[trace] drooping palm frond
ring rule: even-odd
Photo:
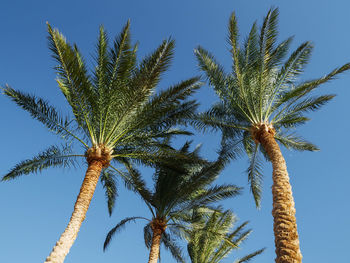
[[[77,163],[77,157],[86,157],[83,155],[78,155],[72,154],[72,150],[70,144],[59,146],[51,146],[31,159],[29,159],[22,161],[13,167],[2,179],[2,181],[10,180],[16,178],[21,175],[24,175],[32,173],[36,173],[40,172],[45,169],[51,167],[66,167],[75,166]]]
[[[103,246],[103,250],[106,250],[107,246],[108,247],[111,240],[114,236],[117,233],[123,228],[124,228],[127,223],[134,222],[138,219],[143,219],[149,221],[147,218],[141,217],[128,217],[122,220],[114,227],[109,231],[107,235]]]
[[[332,99],[335,95],[311,95],[313,91],[321,85],[333,79],[338,75],[350,69],[350,63],[345,64],[321,78],[309,81],[300,82],[299,79],[310,59],[313,48],[312,42],[303,42],[288,58],[287,56],[292,39],[291,37],[277,44],[278,27],[278,8],[269,10],[265,17],[259,33],[255,22],[241,47],[236,17],[234,13],[230,17],[228,28],[228,40],[233,63],[231,74],[225,73],[224,69],[215,59],[213,55],[202,47],[198,47],[195,52],[199,67],[206,75],[208,82],[214,89],[221,101],[215,104],[207,111],[195,115],[191,123],[196,128],[202,130],[212,129],[222,131],[222,144],[237,142],[234,147],[239,150],[244,148],[248,155],[250,162],[247,172],[249,184],[257,207],[260,203],[262,175],[260,154],[267,155],[264,148],[253,144],[260,144],[252,132],[253,128],[262,125],[267,125],[276,131],[275,139],[287,148],[313,151],[319,148],[293,134],[290,130],[310,120],[306,114],[319,109]],[[237,158],[240,154],[232,154],[231,158]]]
[[[177,262],[184,263],[185,261],[183,255],[182,250],[176,242],[169,234],[165,232],[162,236],[162,243],[166,249],[170,251],[172,255]]]
[[[115,205],[115,201],[118,194],[117,192],[116,177],[112,169],[108,168],[107,169],[103,169],[101,175],[100,179],[104,189],[105,189],[105,193],[107,201],[107,205],[109,214],[111,216],[113,209]]]
[[[262,181],[262,162],[259,155],[259,145],[255,143],[253,151],[249,156],[249,165],[247,169],[248,179],[255,202],[257,208],[261,207],[260,206],[261,195]]]

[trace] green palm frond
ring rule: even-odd
[[[222,66],[217,63],[214,58],[210,53],[199,46],[199,47],[196,48],[194,52],[199,64],[199,68],[207,73],[206,76],[210,84],[214,86],[216,92],[221,99],[227,98],[228,96],[228,91],[226,85],[226,75]]]
[[[275,121],[275,126],[277,127],[290,128],[294,128],[305,123],[310,120],[310,118],[303,116],[302,115],[302,114],[291,112],[289,113],[284,113],[279,120]]]
[[[151,226],[150,224],[146,224],[144,227],[143,231],[144,233],[144,240],[146,248],[149,249],[151,248],[152,240],[152,231]]]
[[[193,94],[200,86],[198,83],[199,78],[193,78],[182,82],[167,89],[154,96],[149,102],[136,113],[135,118],[137,121],[130,124],[130,130],[144,127],[148,124],[148,129],[159,130],[163,130],[169,127],[180,124],[184,124],[183,121],[190,118],[198,105],[195,101],[189,101],[185,103],[180,102]],[[141,118],[138,116],[147,116],[147,118]]]
[[[201,191],[197,194],[195,196],[191,202],[189,203],[188,208],[197,208],[197,207],[209,205],[211,203],[216,202],[239,195],[241,192],[242,188],[232,185],[221,185],[219,186],[215,186]]]
[[[85,64],[79,51],[75,45],[70,45],[62,34],[56,29],[52,29],[48,23],[49,43],[49,47],[52,52],[54,58],[58,64],[55,68],[57,72],[58,76],[57,82],[61,90],[71,107],[76,120],[79,125],[85,132],[88,137],[90,137],[94,145],[97,141],[96,135],[92,125],[92,109],[95,108],[96,98],[96,92],[92,89]]]
[[[192,118],[191,124],[194,128],[198,130],[205,131],[209,128],[213,130],[224,130],[227,135],[228,133],[235,134],[241,130],[249,130],[245,125],[235,122],[233,115],[227,115],[228,109],[227,105],[219,104],[215,104],[209,111],[203,112],[195,114]]]
[[[103,27],[104,26],[100,26],[99,32],[99,36],[98,41],[96,46],[96,50],[97,56],[95,60],[96,60],[96,64],[97,64],[95,69],[93,81],[96,87],[95,88],[101,95],[108,85],[110,80],[108,75],[107,74],[109,71],[111,66],[110,63],[108,55],[108,37]],[[104,96],[100,96],[100,98],[104,98]]]
[[[161,45],[150,55],[143,59],[139,66],[139,70],[136,71],[132,80],[137,84],[145,88],[149,87],[153,87],[158,84],[161,74],[165,72],[169,67],[174,53],[175,41],[171,39],[163,41]]]
[[[319,148],[313,144],[294,134],[290,134],[278,133],[275,136],[276,140],[277,140],[287,148],[294,149],[300,151],[306,151],[304,150],[311,151],[319,151]]]
[[[277,27],[278,21],[278,9],[270,9],[267,14],[262,25],[260,35],[260,41],[259,43],[261,57],[262,55],[261,61],[265,62],[266,60],[267,64],[275,48],[275,44],[277,40],[278,31]]]
[[[249,165],[246,172],[247,172],[248,176],[248,180],[250,187],[250,189],[253,195],[255,203],[258,208],[260,207],[261,200],[262,184],[263,177],[262,170],[262,162],[259,156],[259,144],[254,144],[254,148],[251,154],[247,155],[249,156]]]
[[[247,255],[235,261],[234,263],[243,263],[251,261],[251,259],[252,259],[256,256],[264,252],[265,249],[262,249],[258,250]]]
[[[339,74],[340,74],[350,69],[350,63],[347,63],[340,67],[335,69],[331,72],[323,77],[313,80],[304,82],[296,86],[297,87],[292,86],[292,88],[281,93],[276,101],[276,102],[273,107],[273,111],[274,110],[278,109],[282,104],[284,108],[288,108],[299,99],[307,95],[315,89],[319,87],[319,86],[332,80]],[[284,106],[285,103],[286,106]]]
[[[187,238],[188,242],[187,249],[192,263],[219,263],[231,252],[240,248],[241,242],[247,238],[251,230],[244,231],[241,233],[248,222],[243,223],[232,231],[232,229],[236,221],[235,216],[229,211],[224,212],[216,212],[207,217],[202,217],[202,227],[198,229],[197,225],[191,225]],[[261,253],[264,250],[259,250],[243,258],[250,258]]]
[[[128,217],[122,220],[114,227],[109,231],[107,235],[103,246],[103,250],[106,250],[110,243],[112,238],[114,237],[114,235],[124,228],[127,223],[134,222],[134,224],[137,219],[143,219],[148,221],[148,219],[143,217]]]
[[[112,170],[107,168],[108,169],[103,169],[101,175],[100,179],[104,189],[105,189],[105,195],[106,195],[108,211],[110,216],[112,215],[113,210],[115,203],[116,197],[118,196],[117,189],[116,180],[116,176],[113,172]]]
[[[328,94],[330,95],[325,95],[314,97],[309,97],[300,101],[296,102],[288,107],[290,108],[285,108],[280,111],[276,113],[275,117],[272,118],[272,120],[275,124],[275,126],[277,125],[279,121],[283,120],[284,116],[288,116],[292,115],[299,114],[299,115],[305,112],[314,111],[318,110],[319,109],[328,102],[336,96],[334,95]],[[300,116],[303,117],[305,116]]]
[[[137,49],[137,45],[131,45],[130,28],[130,19],[128,21],[114,41],[113,46],[109,51],[110,63],[110,72],[109,70],[110,78],[110,83],[109,88],[115,87],[119,84],[126,80],[131,76],[135,66],[136,60],[135,53]]]
[[[256,57],[259,53],[258,52],[258,41],[257,25],[255,21],[246,40],[244,44],[244,48],[243,52],[244,56],[244,69],[246,69],[250,68],[252,63],[256,63]]]
[[[177,262],[184,263],[185,261],[183,257],[182,249],[179,246],[176,242],[170,235],[165,232],[164,232],[162,236],[162,240],[161,241],[166,249],[170,251],[172,255]]]
[[[147,202],[152,204],[152,195],[151,191],[147,188],[146,183],[141,176],[141,174],[129,164],[127,164],[128,172],[129,172],[127,176],[123,178],[126,186],[128,189],[133,191],[139,194],[143,200]]]
[[[155,87],[159,82],[161,74],[168,68],[173,55],[174,41],[171,40],[165,41],[149,56],[142,61],[138,69],[135,69],[131,77],[128,81],[128,85],[124,87],[123,92],[127,95],[119,106],[120,108],[118,119],[112,127],[106,138],[107,142],[114,142],[119,138],[121,134],[125,133],[130,121],[132,121],[132,116],[135,115],[142,105],[148,101]]]
[[[19,106],[23,109],[30,113],[31,117],[35,118],[42,123],[51,131],[59,135],[64,138],[76,139],[82,143],[87,148],[87,144],[81,139],[74,134],[74,129],[70,128],[71,124],[68,117],[61,114],[52,106],[46,101],[42,99],[16,90],[8,86],[2,88],[3,94],[7,96]]]
[[[21,175],[24,175],[32,173],[36,173],[40,172],[45,169],[51,167],[66,167],[75,166],[77,163],[75,158],[82,157],[86,157],[83,155],[76,155],[72,154],[71,145],[67,144],[60,147],[58,146],[51,146],[31,159],[29,159],[22,161],[13,167],[2,179],[2,181],[5,181],[13,179]]]

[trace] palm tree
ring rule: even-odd
[[[278,8],[269,11],[265,18],[259,34],[256,23],[254,23],[242,48],[238,47],[238,31],[235,13],[231,17],[229,23],[229,40],[233,62],[231,74],[226,74],[222,66],[217,63],[212,55],[201,47],[196,48],[195,53],[201,70],[205,72],[209,82],[214,88],[221,101],[213,106],[209,111],[200,114],[193,123],[200,127],[212,126],[215,130],[221,128],[223,136],[222,143],[227,147],[231,147],[231,156],[235,157],[243,147],[251,160],[247,172],[253,195],[257,206],[260,205],[262,170],[259,152],[263,153],[273,166],[273,184],[272,188],[275,243],[277,256],[276,263],[289,262],[301,262],[302,256],[300,251],[295,214],[295,210],[291,187],[284,158],[281,152],[278,142],[289,149],[314,151],[319,149],[295,134],[291,130],[309,120],[304,113],[317,110],[332,99],[335,95],[310,95],[313,90],[332,79],[338,74],[350,69],[350,64],[346,64],[339,68],[320,78],[302,82],[298,81],[298,77],[303,71],[309,60],[313,47],[310,42],[303,43],[285,60],[292,39],[291,37],[277,45],[277,38]]]
[[[249,236],[252,230],[243,230],[248,223],[249,222],[245,222],[234,229],[232,229],[236,221],[235,216],[228,210],[222,213],[216,211],[207,218],[203,217],[204,221],[205,221],[204,226],[200,231],[196,224],[188,233],[188,242],[187,249],[192,263],[219,263],[233,250],[238,249],[240,244]],[[256,251],[234,261],[236,263],[240,263],[247,262],[257,255],[263,252],[264,248],[260,250]]]
[[[48,25],[49,41],[49,46],[58,65],[56,67],[58,84],[72,110],[73,118],[65,117],[46,101],[37,97],[29,95],[8,86],[3,88],[3,93],[19,106],[30,113],[33,118],[41,122],[51,131],[68,140],[64,147],[52,146],[31,159],[19,163],[4,176],[2,180],[8,180],[13,179],[21,175],[38,172],[49,167],[59,167],[72,165],[79,157],[85,158],[88,165],[87,170],[68,225],[66,229],[54,247],[46,262],[63,262],[76,238],[81,225],[84,219],[101,173],[108,167],[121,174],[123,173],[111,165],[111,161],[127,164],[129,159],[135,159],[142,163],[151,165],[155,162],[170,162],[173,151],[170,147],[162,143],[162,139],[179,134],[190,134],[173,126],[182,123],[182,119],[191,115],[197,106],[196,101],[185,101],[199,86],[195,77],[181,82],[157,94],[153,94],[162,74],[167,70],[173,57],[174,40],[166,40],[151,54],[138,63],[136,55],[137,46],[131,44],[128,21],[120,34],[109,49],[107,35],[101,26],[98,39],[95,71],[89,74],[84,61],[76,45],[70,45],[59,31]],[[108,193],[110,212],[113,205],[114,189],[113,178],[110,173],[104,173],[101,179]],[[74,154],[71,145],[72,141],[78,142],[85,150],[80,154]]]
[[[150,249],[149,259],[148,263],[156,263],[158,259],[159,255],[160,244],[163,243],[171,252],[174,258],[179,262],[184,262],[181,253],[181,249],[177,246],[171,234],[181,235],[189,224],[193,220],[192,213],[193,209],[202,209],[203,211],[214,210],[211,206],[214,202],[237,195],[241,189],[233,185],[225,185],[209,187],[208,185],[214,181],[223,168],[226,161],[222,153],[218,160],[214,162],[200,161],[197,148],[193,153],[188,153],[189,144],[187,142],[179,151],[199,161],[196,163],[173,159],[176,164],[176,169],[161,164],[157,164],[155,173],[153,177],[154,187],[153,192],[148,188],[138,172],[134,170],[130,172],[130,178],[127,182],[135,192],[138,193],[151,212],[152,218],[150,219],[142,217],[131,217],[124,219],[108,232],[104,245],[104,251],[110,243],[112,237],[127,223],[139,219],[143,219],[147,221],[144,231],[144,235],[146,247]]]

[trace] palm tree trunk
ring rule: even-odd
[[[154,227],[153,232],[151,248],[149,256],[149,260],[148,263],[157,263],[159,256],[160,243],[163,231],[161,230],[163,229],[155,228]]]
[[[85,177],[75,204],[73,212],[67,227],[57,242],[50,255],[46,259],[45,263],[62,263],[67,255],[77,236],[81,225],[84,220],[92,198],[97,184],[99,179],[103,164],[100,160],[92,160],[89,164]]]
[[[299,240],[295,215],[295,204],[293,199],[292,190],[290,183],[285,160],[277,143],[274,137],[274,131],[265,129],[261,133],[259,140],[269,157],[273,167],[273,184],[272,188],[273,202],[273,208],[272,213],[274,220],[274,229],[276,253],[275,263],[302,263],[302,257],[299,244]]]

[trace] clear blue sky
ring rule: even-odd
[[[47,46],[46,20],[60,29],[70,42],[76,42],[88,61],[92,61],[99,25],[104,24],[112,39],[130,17],[133,40],[139,42],[139,57],[149,53],[164,39],[170,36],[176,40],[175,59],[170,71],[165,75],[160,86],[165,87],[180,80],[200,74],[192,50],[199,44],[211,51],[229,71],[231,62],[226,42],[228,18],[233,10],[237,14],[241,35],[245,36],[254,20],[260,21],[271,6],[280,7],[280,41],[295,34],[294,47],[307,40],[313,41],[315,48],[311,61],[303,76],[305,80],[320,76],[345,63],[350,61],[349,1],[309,0],[282,1],[264,0],[184,0],[170,1],[166,0],[94,1],[90,0],[60,1],[15,1],[0,1],[0,31],[0,84],[8,83],[13,87],[45,98],[62,110],[68,109],[55,81],[54,64]],[[349,262],[348,255],[350,213],[348,207],[350,179],[348,165],[349,129],[350,72],[321,88],[319,93],[334,93],[339,95],[320,111],[311,114],[313,120],[304,127],[300,127],[299,133],[320,147],[322,151],[314,153],[284,152],[290,174],[296,203],[298,228],[304,262]],[[24,176],[16,180],[0,184],[0,263],[30,263],[43,262],[67,224],[86,168],[83,164],[76,169],[64,170],[50,169],[38,175]],[[147,262],[148,254],[143,244],[143,222],[129,225],[120,235],[116,236],[107,252],[102,253],[102,245],[106,234],[111,227],[124,217],[136,215],[149,216],[142,202],[133,194],[124,190],[121,182],[116,207],[113,217],[108,217],[103,189],[99,183],[89,210],[78,237],[65,262],[78,263]],[[243,195],[224,203],[225,207],[233,209],[241,221],[249,220],[253,232],[238,254],[242,255],[263,247],[267,248],[264,254],[256,258],[253,262],[270,263],[275,259],[272,227],[271,166],[267,162],[264,167],[265,174],[262,210],[256,210],[249,191],[245,174],[247,160],[243,159],[229,164],[217,182],[230,182],[246,188]],[[30,157],[52,144],[59,142],[58,138],[50,133],[38,122],[31,119],[28,114],[2,96],[0,100],[0,135],[2,139],[0,173],[4,174],[19,161]],[[219,134],[195,136],[195,143],[203,143],[203,156],[214,158]],[[195,97],[202,102],[202,109],[208,108],[217,98],[206,84]],[[176,262],[163,249],[162,262]],[[151,176],[151,170],[142,170],[146,176]],[[223,262],[233,262],[233,254]]]

